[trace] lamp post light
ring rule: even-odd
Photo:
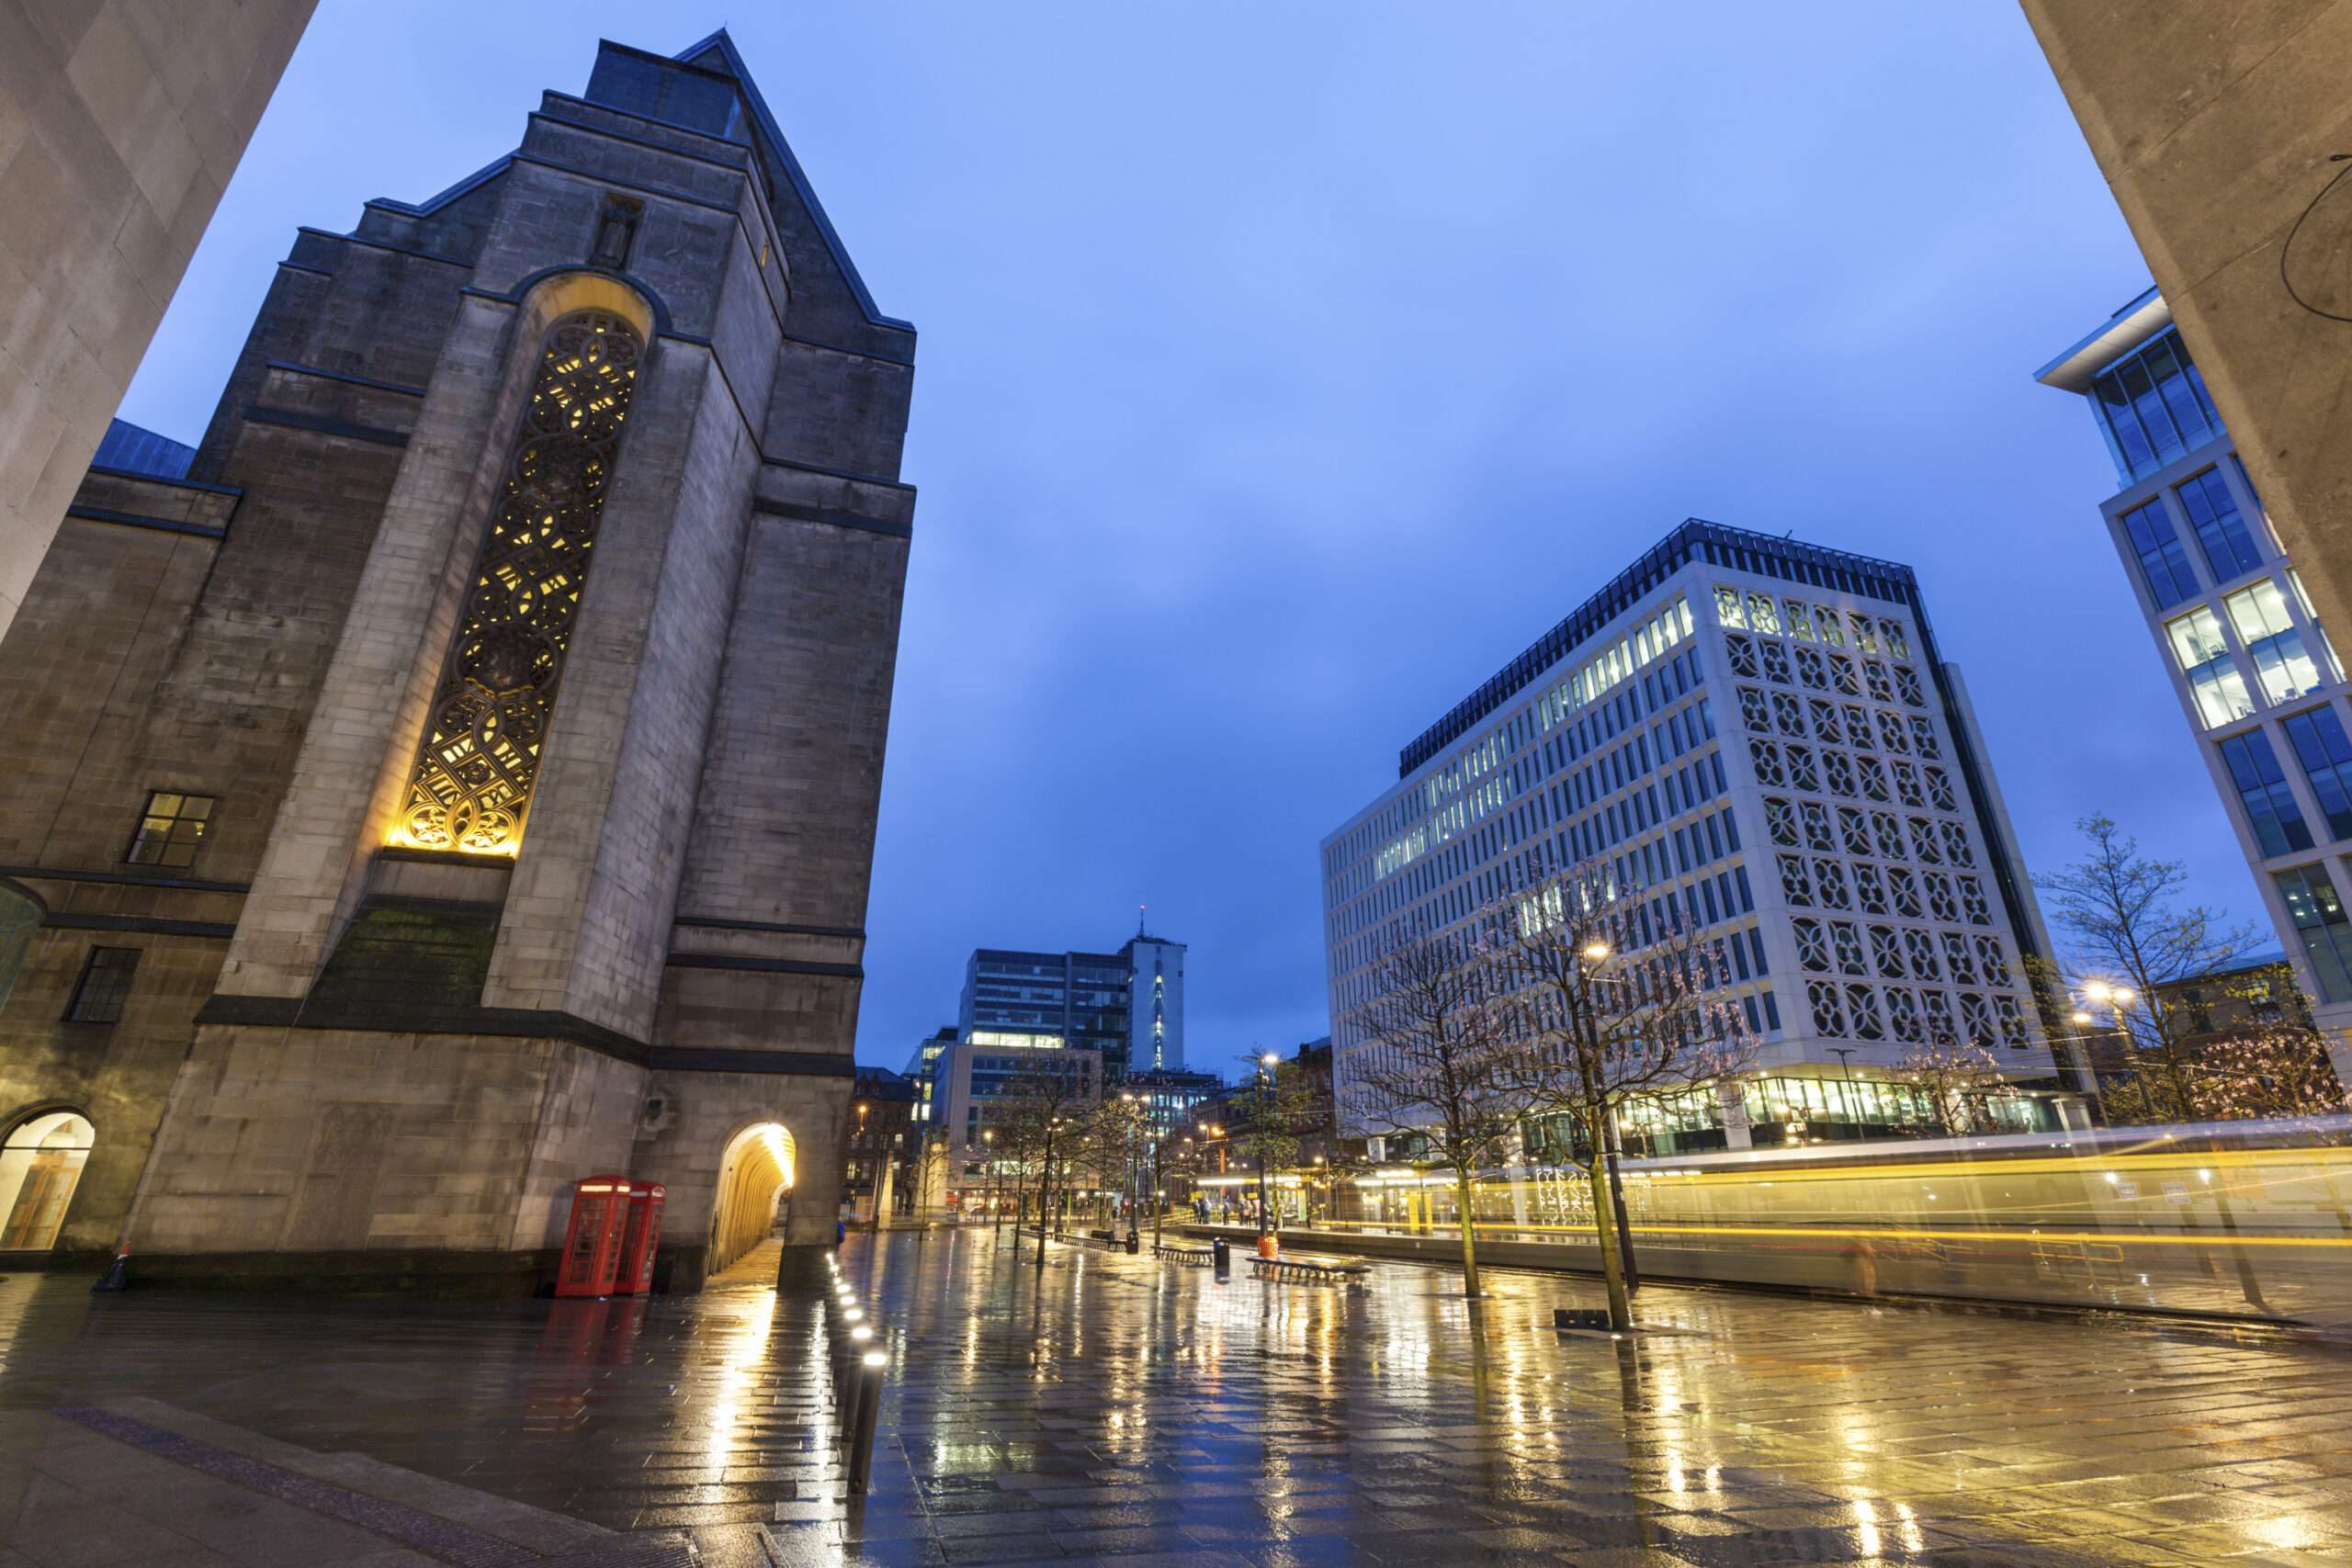
[[[2109,1026],[2117,1036],[2119,1049],[2123,1052],[2127,1062],[2131,1060],[2132,1040],[2125,1010],[2138,997],[2131,987],[2116,986],[2097,977],[2084,981],[2081,988],[2083,997],[2088,1007],[2078,1007],[2071,1013],[2071,1021],[2079,1027],[2096,1025],[2097,1020],[2092,1009],[2102,1009],[2108,1012]],[[2088,1071],[2095,1089],[2097,1082],[2096,1068]]]
[[[1268,1129],[1266,1123],[1272,1120],[1272,1071],[1280,1060],[1274,1054],[1266,1054],[1259,1058],[1256,1076],[1259,1088],[1258,1113],[1261,1123],[1258,1131],[1257,1148],[1259,1210],[1259,1232],[1261,1237],[1274,1234],[1276,1229],[1269,1205],[1269,1189],[1266,1148]]]
[[[994,1129],[983,1129],[981,1134],[984,1149],[984,1157],[989,1168],[992,1225],[992,1233],[1001,1236],[1001,1170],[992,1156]]]

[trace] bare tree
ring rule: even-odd
[[[1368,969],[1371,996],[1351,1016],[1356,1042],[1340,1066],[1345,1110],[1362,1124],[1423,1139],[1435,1162],[1451,1168],[1455,1181],[1465,1294],[1481,1295],[1475,1236],[1472,1185],[1475,1172],[1493,1163],[1516,1128],[1518,1081],[1493,955],[1471,935],[1402,924],[1385,936]]]
[[[1010,1087],[1010,1092],[998,1102],[996,1148],[1018,1161],[1023,1173],[1033,1166],[1037,1172],[1040,1234],[1036,1271],[1042,1276],[1046,1236],[1052,1223],[1052,1198],[1057,1179],[1068,1169],[1080,1124],[1095,1101],[1084,1075],[1072,1071],[1032,1070]],[[1016,1224],[1016,1258],[1020,1230]]]
[[[1276,1232],[1270,1188],[1274,1172],[1297,1161],[1302,1135],[1317,1130],[1324,1119],[1317,1099],[1298,1065],[1254,1049],[1242,1058],[1246,1071],[1227,1100],[1229,1145],[1251,1161],[1258,1177],[1259,1232],[1261,1235]]]
[[[2221,911],[2182,901],[2188,876],[2182,862],[2148,859],[2112,819],[2096,812],[2077,823],[2089,847],[2082,861],[2036,880],[2078,961],[2071,967],[2034,963],[2035,978],[2063,987],[2089,1005],[2109,1010],[2132,1057],[2136,1086],[2126,1095],[2131,1105],[2167,1122],[2187,1119],[2196,1105],[2199,1070],[2191,1035],[2198,1032],[2193,1010],[2172,999],[2166,987],[2217,972],[2241,968],[2268,939],[2254,925],[2233,923]]]
[[[1939,1128],[1949,1136],[1963,1136],[1990,1122],[1986,1100],[2005,1088],[2007,1082],[1996,1058],[1982,1045],[1972,1042],[1940,1042],[1916,1045],[1896,1061],[1889,1074],[1892,1080],[1915,1089],[1926,1100]]]
[[[1717,945],[1687,926],[1671,893],[1657,897],[1617,886],[1607,865],[1583,861],[1508,894],[1480,918],[1509,987],[1506,1010],[1515,1039],[1520,1097],[1530,1111],[1566,1116],[1579,1134],[1613,1328],[1631,1326],[1627,1234],[1613,1152],[1616,1115],[1633,1101],[1698,1091],[1747,1065],[1750,1047],[1741,1015],[1724,991],[1731,971]]]

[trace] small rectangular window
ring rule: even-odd
[[[90,952],[64,1017],[70,1022],[113,1023],[119,1020],[130,988],[133,973],[140,955],[139,949],[94,947]]]
[[[140,823],[124,858],[130,863],[180,868],[191,866],[209,826],[217,797],[159,791],[151,792]]]

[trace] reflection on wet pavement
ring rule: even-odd
[[[698,1298],[611,1303],[408,1303],[88,1295],[85,1280],[14,1278],[0,1287],[0,1405],[46,1405],[140,1393],[319,1450],[346,1450],[617,1527],[696,1526],[708,1562],[949,1563],[1080,1559],[1261,1564],[1513,1561],[1698,1565],[1871,1562],[2063,1564],[2352,1562],[2352,1361],[2328,1351],[2198,1333],[1650,1288],[1640,1305],[1656,1331],[1627,1341],[1553,1332],[1551,1308],[1592,1303],[1586,1282],[1503,1274],[1475,1307],[1423,1267],[1375,1264],[1366,1292],[1278,1284],[1057,1245],[1041,1282],[1004,1235],[978,1230],[854,1238],[841,1258],[891,1358],[872,1496],[844,1500],[831,1420],[830,1328],[813,1292],[775,1292],[773,1250],[756,1255]]]

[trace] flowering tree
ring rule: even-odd
[[[1472,1182],[1476,1171],[1494,1162],[1517,1127],[1519,1075],[1512,1060],[1494,955],[1468,931],[1442,931],[1413,923],[1387,933],[1368,969],[1371,997],[1351,1017],[1358,1041],[1341,1063],[1341,1105],[1357,1122],[1391,1134],[1418,1135],[1455,1179],[1465,1294],[1481,1295],[1475,1235]]]
[[[2248,1119],[2338,1114],[2347,1111],[2347,1095],[2320,1036],[2313,1030],[2281,1024],[2210,1044],[2202,1049],[2201,1111],[2212,1119]]]
[[[1919,1091],[1940,1130],[1948,1136],[1962,1136],[1990,1122],[1985,1101],[2005,1086],[2006,1080],[1996,1057],[1983,1046],[1973,1042],[1930,1043],[1914,1047],[1895,1062],[1889,1077]]]
[[[1617,1112],[1629,1102],[1693,1089],[1742,1068],[1750,1053],[1742,1018],[1721,990],[1730,973],[1713,944],[1687,927],[1671,894],[1650,898],[1617,886],[1605,864],[1585,862],[1568,866],[1498,900],[1480,919],[1505,986],[1500,1004],[1511,1039],[1516,1097],[1528,1109],[1566,1115],[1579,1133],[1613,1328],[1631,1326],[1631,1300],[1616,1217],[1623,1208],[1611,1145]]]
[[[2102,1094],[2111,1119],[2120,1122],[2235,1120],[2335,1114],[2347,1110],[2346,1095],[2320,1035],[2310,1027],[2288,1022],[2257,1025],[2235,1035],[2199,1044],[2185,1072],[2134,1071],[2114,1075],[2106,1082]]]

